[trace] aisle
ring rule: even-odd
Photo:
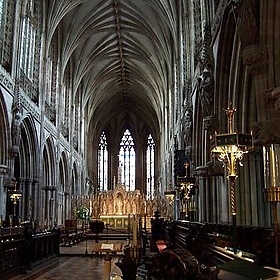
[[[84,280],[104,280],[103,274],[104,260],[97,257],[90,257],[74,256],[69,257],[60,257],[58,262],[58,266],[45,273],[40,276],[32,279],[45,280],[63,280],[67,279]],[[117,259],[117,258],[112,258],[112,268]]]
[[[86,242],[84,241],[74,246],[68,247],[60,247],[60,257],[49,261],[32,269],[25,274],[18,275],[10,279],[11,280],[60,280],[72,279],[79,280],[104,280],[104,258],[101,258],[92,254],[92,246],[94,242],[91,240]],[[112,256],[111,265],[112,270],[119,258],[119,255],[117,255],[113,257]]]

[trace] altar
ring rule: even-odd
[[[122,215],[110,216],[103,216],[101,215],[99,219],[100,220],[106,225],[105,228],[108,227],[119,229],[129,229],[131,225],[133,220],[133,216]]]
[[[141,224],[142,228],[150,228],[150,222],[155,210],[159,210],[163,216],[166,215],[166,211],[168,204],[165,200],[159,197],[156,199],[148,199],[138,190],[131,191],[127,190],[123,184],[117,184],[113,190],[101,192],[82,197],[79,197],[72,199],[72,209],[76,209],[82,205],[89,209],[89,215],[91,220],[100,220],[105,223],[105,227],[109,227],[119,229],[128,229],[132,225],[132,221],[136,218],[138,223]]]

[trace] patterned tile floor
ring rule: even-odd
[[[60,258],[57,266],[45,273],[38,277],[33,279],[44,280],[64,280],[68,279],[83,280],[105,280],[104,272],[103,267],[104,269],[104,260],[97,257],[91,257],[73,256],[71,257],[62,257]],[[112,266],[114,261],[112,260]]]
[[[30,271],[26,274],[17,276],[12,278],[11,280],[31,280],[35,279],[42,280],[66,280],[70,279],[81,280],[105,280],[104,271],[104,258],[92,254],[92,247],[94,241],[90,240],[70,247],[60,247],[60,256],[57,260],[51,261],[47,263],[40,267],[37,267]],[[119,270],[114,263],[119,259],[119,255],[112,257],[111,264],[111,269],[119,272]]]

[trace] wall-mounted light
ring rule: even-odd
[[[222,162],[227,168],[227,177],[230,183],[230,208],[232,217],[233,229],[233,235],[234,251],[236,254],[236,196],[235,183],[237,176],[237,162],[242,166],[241,162],[245,154],[253,149],[253,139],[251,134],[243,134],[234,132],[233,123],[233,118],[236,108],[233,108],[231,103],[230,105],[225,111],[227,115],[228,121],[228,133],[222,134],[215,134],[210,140],[210,147],[213,155],[217,156],[218,160]]]

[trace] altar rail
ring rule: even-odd
[[[176,246],[188,250],[194,254],[198,260],[207,256],[210,262],[215,265],[224,263],[235,258],[229,249],[233,247],[232,232],[232,226],[228,224],[214,224],[183,221],[177,221],[175,227],[175,234]],[[271,266],[275,265],[274,255],[273,250],[274,248],[273,235],[274,237],[273,228],[253,227],[237,226],[236,230],[237,250],[245,257],[253,258],[256,263],[262,266]]]
[[[59,256],[59,232],[48,232],[33,234],[26,234],[23,228],[14,228],[12,229],[1,229],[0,242],[0,279],[3,280],[9,279],[14,276],[25,272],[25,270],[34,268],[35,266],[40,264],[46,261]]]

